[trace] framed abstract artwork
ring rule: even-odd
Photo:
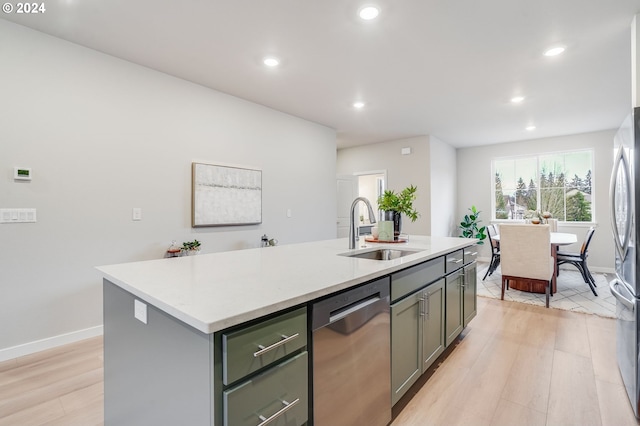
[[[262,222],[262,171],[255,169],[198,163],[193,162],[192,167],[192,227],[244,225],[258,224]]]

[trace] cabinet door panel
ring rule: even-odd
[[[425,303],[423,339],[423,353],[422,357],[423,361],[422,371],[424,372],[437,358],[445,349],[444,315],[445,309],[444,278],[424,289],[425,298]]]
[[[464,267],[464,286],[463,305],[464,327],[466,327],[471,320],[476,316],[477,310],[477,268],[475,263]]]
[[[391,374],[392,386],[392,404],[396,403],[408,389],[419,377],[421,373],[421,335],[422,331],[421,310],[421,299],[424,293],[421,291],[391,305],[391,326],[392,370]]]
[[[445,342],[446,346],[449,346],[461,332],[463,328],[462,307],[462,284],[463,278],[462,269],[447,276],[445,285],[446,287],[446,317],[445,321],[446,337]]]

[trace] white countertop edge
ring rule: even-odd
[[[330,283],[325,287],[290,298],[283,298],[277,302],[247,310],[238,309],[233,315],[210,321],[188,313],[147,291],[143,290],[134,284],[129,283],[118,276],[118,269],[125,268],[137,263],[141,267],[156,262],[171,262],[175,259],[162,259],[113,265],[100,266],[96,268],[102,273],[104,278],[141,300],[172,316],[190,326],[206,334],[210,334],[254,319],[303,304],[395,272],[474,244],[478,240],[450,237],[450,247],[434,250],[421,248],[420,243],[411,242],[406,244],[368,243],[366,248],[360,248],[352,250],[338,248],[331,253],[327,260],[335,260],[334,256],[351,252],[364,252],[379,248],[401,249],[405,248],[423,250],[401,258],[388,261],[379,261],[338,256],[352,262],[365,262],[364,265],[376,265],[373,271],[336,283]],[[239,253],[243,251],[228,252],[197,255],[203,257],[210,256],[214,257],[222,254]],[[273,250],[273,248],[261,248],[252,250]],[[460,242],[454,245],[454,239]],[[345,238],[336,241],[347,241]],[[307,245],[314,243],[301,243]]]

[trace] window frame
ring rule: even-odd
[[[500,161],[533,158],[536,162],[536,209],[540,208],[541,189],[540,184],[540,158],[545,156],[573,154],[585,152],[590,152],[591,164],[589,169],[591,172],[591,199],[590,201],[591,221],[575,221],[557,220],[564,226],[579,226],[592,225],[596,223],[596,207],[595,172],[594,168],[595,162],[595,148],[585,148],[583,149],[576,149],[557,151],[540,152],[536,153],[509,156],[495,157],[491,159],[491,222],[494,223],[512,223],[523,222],[525,219],[500,219],[496,218],[496,162]]]

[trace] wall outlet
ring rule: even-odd
[[[132,213],[132,220],[134,221],[138,221],[142,220],[142,209],[140,208],[133,208]]]
[[[147,324],[147,304],[144,303],[136,299],[134,301],[134,317],[140,321],[145,324]]]

